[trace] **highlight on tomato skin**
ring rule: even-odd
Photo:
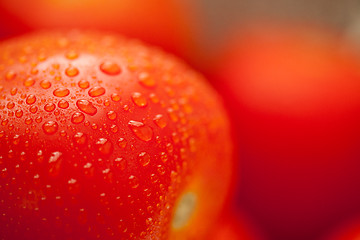
[[[108,33],[75,31],[65,32],[50,32],[44,31],[0,42],[0,220],[2,240],[25,239],[82,239],[202,239],[213,225],[223,206],[230,184],[232,165],[232,143],[230,137],[229,121],[220,98],[201,76],[179,60],[155,48],[151,48],[136,40],[132,40]]]
[[[219,56],[217,71],[218,80],[216,86],[227,100],[226,104],[230,109],[238,135],[241,164],[241,186],[238,191],[238,202],[258,220],[261,227],[274,239],[314,239],[339,221],[360,212],[360,191],[359,163],[360,129],[360,62],[357,48],[341,39],[335,32],[320,27],[298,24],[278,24],[260,23],[240,30],[240,34],[228,42],[226,55]]]
[[[179,0],[139,0],[135,1],[129,0],[78,0],[74,1],[64,0],[4,0],[0,2],[0,12],[4,19],[3,24],[1,24],[1,32],[10,36],[15,33],[20,34],[30,30],[47,29],[51,30],[56,29],[84,29],[114,31],[133,38],[138,38],[148,43],[159,46],[170,52],[186,57],[190,56],[192,51],[196,48],[195,40],[197,24],[197,14],[194,6],[188,2]]]

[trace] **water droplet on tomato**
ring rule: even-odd
[[[144,141],[149,141],[152,139],[153,135],[153,130],[148,126],[147,126],[141,122],[133,121],[129,121],[128,125],[135,135],[140,139]]]
[[[118,146],[122,148],[125,148],[127,144],[127,140],[123,138],[119,138],[118,141]]]
[[[54,111],[56,107],[54,103],[47,103],[44,107],[45,111],[50,112]]]
[[[115,120],[117,116],[116,112],[112,111],[110,111],[107,113],[107,117],[111,120]]]
[[[68,51],[66,54],[66,58],[71,60],[75,60],[74,59],[78,58],[78,53],[76,51],[72,50]]]
[[[85,113],[93,116],[94,115],[97,113],[97,109],[94,107],[92,103],[87,100],[78,100],[76,103],[77,107],[83,112]]]
[[[147,105],[147,101],[145,97],[140,93],[138,92],[136,92],[132,94],[132,99],[135,104],[140,107],[145,107]]]
[[[5,79],[7,80],[11,80],[15,79],[16,75],[16,73],[15,72],[10,70],[11,71],[8,71],[5,75]]]
[[[83,89],[87,89],[90,85],[90,83],[86,80],[81,80],[78,82],[78,86]]]
[[[16,110],[15,112],[15,116],[19,118],[23,116],[23,111],[21,110]]]
[[[35,103],[36,102],[36,98],[35,95],[31,94],[26,98],[26,103],[30,105]]]
[[[122,158],[116,158],[114,161],[114,165],[121,170],[124,170],[126,167],[126,161]]]
[[[82,123],[85,119],[85,115],[83,113],[77,112],[73,114],[71,118],[71,122],[75,124],[77,124]]]
[[[35,84],[35,80],[33,78],[29,77],[30,78],[25,79],[23,83],[25,85],[23,86],[29,87],[34,85]]]
[[[32,105],[29,109],[31,113],[36,113],[38,109],[38,107],[33,105],[33,107]]]
[[[113,146],[111,142],[108,139],[104,138],[99,138],[96,143],[97,148],[99,152],[105,155],[107,155],[111,154],[113,150]]]
[[[155,78],[153,78],[146,72],[142,72],[144,73],[140,73],[138,79],[139,77],[139,80],[140,84],[146,87],[154,87],[156,83],[154,79]]]
[[[63,99],[58,102],[58,107],[64,109],[68,108],[69,107],[69,103],[65,100],[64,101]]]
[[[150,162],[150,155],[146,152],[141,152],[138,157],[138,159],[141,165],[143,166],[147,166]]]
[[[155,116],[154,119],[153,119],[156,125],[161,128],[165,128],[167,126],[167,122],[162,114],[159,114]]]
[[[139,186],[139,182],[138,178],[132,175],[129,177],[129,183],[132,188],[137,188]]]
[[[47,80],[43,80],[40,82],[40,86],[44,89],[47,89],[51,87],[51,82]]]
[[[104,61],[100,66],[100,70],[104,73],[108,75],[117,75],[121,73],[121,69],[120,67],[117,63],[110,61]]]
[[[105,94],[105,88],[104,88],[100,86],[96,86],[90,89],[89,90],[88,95],[89,93],[89,96],[93,97],[97,97],[102,95]]]
[[[69,89],[62,87],[55,89],[53,92],[54,95],[58,97],[64,97],[69,95],[70,93]]]
[[[65,70],[65,74],[70,77],[74,77],[78,75],[79,74],[79,70],[75,67],[71,66],[66,69]]]
[[[56,133],[58,129],[58,126],[57,122],[53,121],[49,121],[45,122],[42,126],[44,132],[49,135]]]

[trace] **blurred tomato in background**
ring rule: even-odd
[[[78,0],[33,0],[29,1],[25,0],[2,0],[0,3],[0,27],[3,37],[10,36],[34,29],[74,28],[115,31],[125,35],[129,37],[138,38],[148,43],[156,45],[183,57],[188,57],[190,53],[194,51],[195,41],[195,37],[199,30],[195,31],[197,23],[195,15],[195,8],[190,5],[187,1],[171,0]]]
[[[226,47],[228,52],[218,61],[221,66],[218,87],[226,98],[238,132],[239,148],[242,165],[239,199],[240,204],[256,218],[261,226],[275,239],[315,239],[317,235],[351,215],[360,211],[360,172],[360,60],[355,47],[348,45],[334,33],[319,28],[296,24],[275,24],[261,23],[241,30],[239,34]]]
[[[325,237],[320,239],[323,240],[359,240],[360,238],[360,220],[357,216],[357,218],[346,221],[338,226],[336,227],[327,234],[325,234]]]
[[[238,211],[234,210],[227,209],[219,219],[217,224],[210,233],[208,239],[213,240],[263,240],[265,239],[262,235],[261,231],[252,223],[251,219],[243,213]]]

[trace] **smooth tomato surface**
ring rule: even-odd
[[[211,89],[203,78],[180,61],[156,49],[150,48],[135,40],[130,40],[117,36],[98,33],[73,31],[65,33],[55,32],[36,33],[0,43],[0,222],[1,228],[0,239],[158,239],[201,239],[212,225],[222,206],[229,186],[231,167],[231,143],[228,120],[217,94]]]
[[[260,24],[244,30],[229,44],[227,55],[220,59],[221,70],[218,85],[227,99],[234,119],[234,124],[238,129],[238,137],[242,174],[239,202],[258,219],[264,229],[275,239],[312,239],[343,218],[360,211],[360,177],[359,173],[360,165],[360,62],[355,49],[331,32],[301,25],[278,26],[266,24]]]
[[[19,33],[33,29],[73,28],[116,31],[127,36],[141,39],[149,43],[157,45],[169,51],[183,56],[187,56],[194,46],[195,26],[195,20],[194,8],[182,1],[174,0],[93,0],[34,0],[30,1],[24,0],[5,0],[0,2],[0,12],[3,19],[2,23],[0,23],[2,35],[8,34]]]

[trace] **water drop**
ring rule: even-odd
[[[144,141],[149,141],[152,139],[153,135],[153,130],[148,126],[147,126],[141,122],[133,121],[129,121],[128,125],[135,135],[140,139]]]
[[[85,115],[83,113],[77,112],[73,114],[71,118],[71,122],[75,124],[77,124],[82,123],[85,119]]]
[[[26,103],[30,105],[35,103],[36,102],[36,98],[35,95],[31,94],[26,98]]]
[[[150,162],[150,155],[146,152],[141,152],[138,157],[138,159],[141,165],[143,166],[147,166]]]
[[[129,183],[132,188],[137,188],[139,186],[139,182],[138,178],[132,175],[129,177]]]
[[[59,175],[62,161],[62,153],[57,151],[52,153],[49,159],[49,165],[50,163],[49,170],[49,175],[53,177],[55,177]]]
[[[87,138],[86,134],[85,134],[81,132],[77,132],[74,136],[73,139],[75,143],[79,145],[83,145],[87,142]]]
[[[53,92],[54,95],[58,97],[64,97],[69,95],[70,93],[69,89],[62,87],[55,89]]]
[[[153,119],[156,125],[161,128],[165,128],[167,125],[167,123],[163,115],[161,114],[159,114],[155,116],[154,119]]]
[[[13,109],[15,107],[15,103],[13,102],[8,102],[7,107],[9,109]]]
[[[76,51],[72,50],[68,51],[66,54],[66,58],[71,60],[75,60],[74,59],[78,58],[78,53]]]
[[[19,118],[23,116],[23,111],[21,110],[16,110],[15,112],[15,116]]]
[[[69,103],[65,100],[64,101],[63,99],[58,102],[58,107],[64,109],[68,108],[69,107]]]
[[[143,86],[148,87],[154,87],[156,83],[154,79],[146,72],[142,72],[144,73],[140,73],[138,79],[139,77],[139,81]]]
[[[35,80],[33,78],[29,77],[30,78],[25,79],[23,83],[25,85],[23,86],[29,87],[34,85],[35,84]]]
[[[113,150],[113,146],[111,142],[108,139],[104,138],[99,138],[96,143],[97,148],[99,152],[105,155],[107,155],[111,154]]]
[[[89,96],[93,97],[97,97],[105,94],[105,88],[104,88],[100,86],[96,86],[94,87],[88,90],[90,91],[88,92]]]
[[[65,70],[65,74],[70,77],[74,77],[78,75],[79,74],[79,70],[75,67],[71,66],[69,67]]]
[[[111,120],[115,120],[117,116],[116,112],[112,111],[110,111],[107,113],[107,117]]]
[[[11,95],[15,95],[17,93],[18,89],[16,88],[12,88],[10,92]]]
[[[44,89],[47,89],[51,87],[51,82],[47,80],[43,80],[40,82],[40,86]]]
[[[54,111],[56,107],[54,103],[47,103],[44,107],[45,111],[50,112]]]
[[[49,121],[45,122],[42,126],[43,129],[46,134],[50,135],[56,133],[57,129],[58,131],[58,126],[57,122],[53,121]]]
[[[16,75],[16,73],[15,72],[10,70],[11,71],[8,71],[5,75],[5,79],[7,80],[11,80],[15,79]]]
[[[114,93],[111,95],[111,99],[115,102],[116,102],[120,101],[121,97],[116,93]]]
[[[119,138],[118,141],[118,146],[122,148],[125,148],[127,144],[127,143],[126,139],[122,138]]]
[[[87,89],[90,85],[88,81],[84,80],[80,80],[78,83],[78,86],[83,89]]]
[[[117,63],[110,61],[104,61],[100,66],[100,70],[104,73],[108,75],[117,75],[121,73],[121,69]]]
[[[33,107],[32,105],[29,109],[31,113],[36,113],[38,109],[38,107],[33,105]]]
[[[77,107],[83,112],[92,116],[96,114],[97,113],[97,109],[94,107],[92,103],[87,100],[82,99],[84,100],[78,100],[76,103]]]
[[[145,97],[140,93],[138,92],[136,92],[132,94],[132,99],[135,104],[140,107],[145,107],[147,105],[147,101]]]
[[[126,167],[126,161],[122,158],[116,158],[114,161],[115,166],[121,170],[124,170]]]

